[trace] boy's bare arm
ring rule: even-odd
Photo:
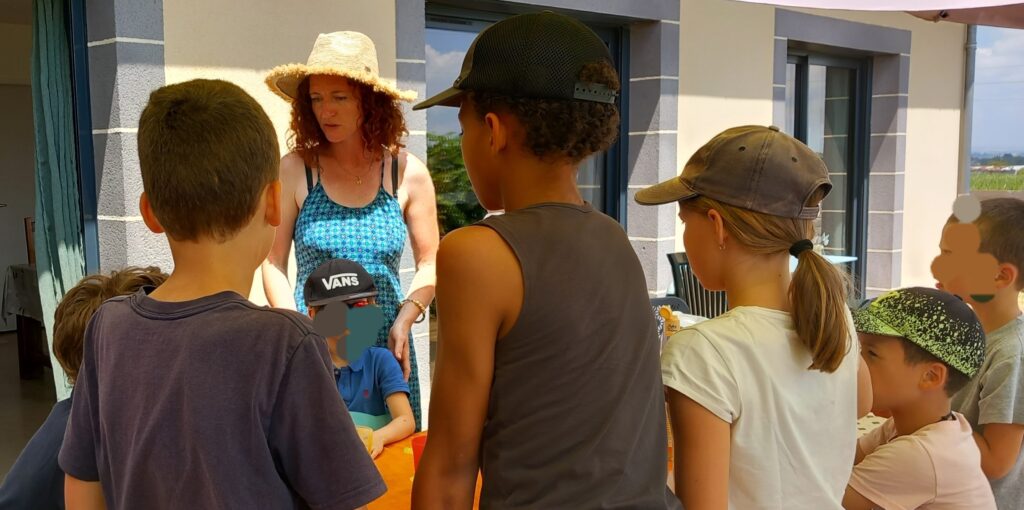
[[[868,499],[849,486],[847,486],[844,497],[842,502],[844,510],[871,510],[877,507]]]
[[[472,507],[479,464],[480,445],[494,370],[494,353],[497,339],[507,333],[518,316],[523,294],[521,270],[514,254],[497,233],[487,227],[468,227],[451,233],[442,241],[438,256],[437,304],[439,331],[438,351],[430,412],[429,438],[414,481],[412,506],[416,509],[466,510]]]
[[[858,442],[856,449],[854,465],[855,466],[861,462],[866,456],[866,454]]]
[[[387,397],[386,401],[392,420],[385,426],[374,432],[371,456],[375,458],[380,454],[384,446],[403,439],[411,435],[415,430],[415,424],[413,412],[407,394],[403,392],[397,392]]]
[[[996,480],[1007,476],[1015,464],[1021,451],[1022,441],[1024,437],[1024,425],[1016,424],[985,424],[983,433],[975,432],[974,436],[981,453],[982,470],[990,480]]]
[[[69,475],[65,475],[65,505],[68,510],[105,510],[106,506],[100,482],[88,482],[77,479]]]
[[[870,413],[873,403],[873,390],[868,367],[862,357],[858,356],[859,365],[858,368],[858,393],[857,398],[858,406],[857,415],[858,419],[863,417]]]
[[[687,510],[724,510],[728,508],[729,472],[729,463],[731,444],[731,426],[691,399],[673,389],[667,389],[667,395],[673,432],[675,460],[675,492]]]

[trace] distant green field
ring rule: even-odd
[[[1009,174],[997,174],[973,172],[971,176],[971,190],[1002,190],[1019,191],[1024,190],[1024,173],[1015,175]]]

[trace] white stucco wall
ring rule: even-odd
[[[178,0],[164,3],[165,71],[167,84],[199,78],[216,78],[236,83],[256,98],[266,110],[277,130],[282,153],[287,152],[287,132],[290,112],[289,104],[270,92],[263,81],[268,71],[278,65],[296,62],[305,62],[318,34],[346,30],[360,31],[368,35],[376,44],[382,77],[395,79],[396,63],[395,2],[366,2],[351,0],[305,0],[300,3],[260,0],[239,3],[225,0]],[[257,270],[250,299],[259,304],[266,304],[261,277]],[[291,280],[295,278],[294,256],[290,264]]]
[[[963,25],[922,21],[903,13],[879,13],[815,10],[804,10],[812,14],[912,31],[912,42],[905,174],[902,285],[932,285],[929,265],[936,254],[941,228],[956,195],[962,100],[965,29]],[[775,8],[726,0],[681,0],[680,77],[678,162],[680,167],[700,145],[725,128],[744,123],[770,124],[773,120],[772,93],[773,40]],[[681,226],[677,246],[681,248]]]

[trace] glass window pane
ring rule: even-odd
[[[577,180],[578,186],[583,199],[591,203],[596,210],[604,210],[604,190],[605,174],[606,170],[604,162],[604,153],[591,155],[580,164]]]
[[[854,145],[851,139],[854,101],[853,92],[854,71],[850,69],[817,65],[808,65],[807,114],[807,144],[824,159],[834,188],[822,203],[821,219],[816,224],[818,236],[815,242],[822,245],[826,254],[837,255],[855,255],[847,238],[851,216],[847,185]]]
[[[427,165],[433,179],[437,198],[438,220],[442,236],[454,229],[477,222],[487,213],[479,204],[466,173],[461,152],[461,128],[458,121],[458,108],[436,107],[427,110]],[[449,88],[460,72],[463,56],[477,34],[470,32],[427,28],[426,33],[426,93],[428,97]]]
[[[822,158],[828,169],[833,188],[821,204],[821,213],[814,223],[816,235],[812,242],[826,254],[861,257],[866,255],[863,243],[865,225],[859,224],[866,200],[865,191],[860,184],[866,170],[857,154],[868,142],[866,132],[861,133],[857,124],[857,110],[862,101],[871,101],[858,87],[858,64],[846,60],[827,57],[809,56],[806,61],[787,64],[787,127],[791,132],[800,123],[802,140]],[[859,292],[863,292],[862,262],[846,266],[858,281]]]
[[[820,155],[824,153],[825,119],[825,95],[826,67],[817,65],[809,65],[808,70],[807,97],[807,138],[805,142],[812,150]]]
[[[437,194],[439,222],[442,236],[451,230],[481,220],[487,213],[479,204],[466,175],[460,149],[460,128],[457,108],[435,107],[427,110],[427,133],[428,167],[433,178]],[[440,28],[426,28],[426,93],[428,97],[449,88],[461,70],[462,61],[477,32]],[[608,164],[606,153],[598,153],[584,160],[579,167],[578,183],[582,197],[599,210],[605,211],[605,186]]]
[[[797,64],[788,62],[786,70],[786,119],[785,124],[782,128],[783,131],[792,135],[795,133],[796,125],[796,84]]]

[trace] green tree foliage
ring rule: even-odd
[[[436,191],[439,228],[442,236],[457,228],[477,222],[485,216],[486,212],[479,204],[466,172],[462,156],[459,136],[454,134],[443,135],[428,133],[427,165],[430,171]]]
[[[1018,155],[1007,153],[1000,156],[986,157],[980,157],[976,156],[972,157],[972,165],[1002,167],[1011,166],[1024,165],[1024,155]]]

